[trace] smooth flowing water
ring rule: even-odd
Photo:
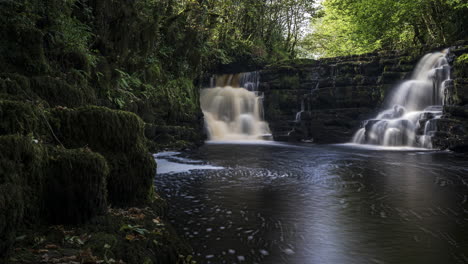
[[[254,140],[271,138],[271,133],[268,125],[263,119],[263,94],[258,92],[259,76],[258,72],[246,72],[248,73],[230,74],[217,76],[213,78],[211,82],[212,88],[202,89],[200,99],[201,107],[203,111],[205,120],[205,126],[207,130],[209,139],[217,141],[222,140]]]
[[[468,263],[468,166],[467,157],[448,152],[423,151],[412,149],[394,151],[366,148],[349,145],[293,145],[259,142],[247,144],[208,144],[191,154],[164,153],[157,155],[159,173],[156,178],[156,188],[170,204],[169,216],[180,235],[192,244],[197,263],[286,263],[295,264],[318,263],[323,264],[402,263]]]
[[[445,103],[446,87],[447,82],[450,78],[450,67],[447,61],[446,57],[448,50],[441,52],[436,52],[427,54],[420,60],[415,69],[410,80],[404,82],[396,88],[393,94],[387,104],[387,110],[380,113],[373,119],[365,121],[362,128],[356,133],[353,139],[353,143],[364,144],[370,144],[388,146],[415,146],[427,148],[432,148],[432,142],[431,138],[433,134],[437,129],[435,121],[442,116],[442,107]]]

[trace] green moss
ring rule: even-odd
[[[456,58],[454,65],[454,75],[458,78],[468,78],[468,53],[466,53]]]
[[[106,188],[106,179],[109,172],[106,161],[102,156],[85,149],[69,150],[61,148],[57,148],[51,152],[44,184],[44,201],[49,223],[65,224],[72,224],[83,223],[96,216],[104,213],[107,207],[106,197],[107,193]]]
[[[148,195],[151,189],[153,178],[155,174],[155,162],[145,145],[144,124],[138,116],[130,112],[113,110],[103,107],[88,106],[76,109],[56,109],[51,113],[55,120],[54,129],[61,142],[68,148],[87,147],[103,155],[109,163],[110,171],[108,182],[109,200],[111,204],[120,206],[138,203],[143,203],[148,200]]]
[[[293,76],[286,75],[282,75],[280,79],[280,86],[284,89],[298,89],[300,85],[300,80],[298,75],[291,75]]]
[[[167,149],[175,149],[180,150],[188,148],[193,148],[197,146],[202,144],[205,139],[199,132],[197,129],[191,126],[172,126],[164,125],[146,124],[145,129],[145,134],[147,138],[152,142],[149,143],[152,151],[155,151]]]
[[[0,68],[0,72],[17,72],[31,74],[40,74],[46,72],[49,68],[45,55],[43,46],[44,40],[44,36],[42,32],[34,26],[34,19],[21,1],[2,1],[0,8],[0,34],[2,37],[0,41]]]
[[[42,76],[40,77],[33,77],[31,81],[31,90],[39,97],[48,102],[50,106],[60,106],[75,107],[85,105],[93,102],[94,95],[91,90],[87,90],[70,85],[66,81],[48,76]]]
[[[31,138],[17,135],[0,136],[0,209],[0,237],[2,237],[0,244],[0,255],[6,251],[15,235],[17,227],[25,221],[39,221],[38,217],[40,213],[41,203],[40,191],[42,184],[42,170],[46,154],[43,148],[33,142]]]
[[[20,97],[21,98],[25,98],[27,95],[27,91],[29,91],[30,85],[29,79],[26,77],[22,75],[13,73],[1,73],[0,76],[0,93],[8,94]]]
[[[399,81],[400,81],[405,77],[406,73],[398,72],[386,72],[382,73],[381,77],[379,77],[379,82],[382,84],[394,84]]]
[[[19,185],[10,183],[4,183],[0,185],[0,208],[2,209],[0,213],[0,237],[3,239],[0,239],[0,261],[8,253],[12,243],[16,236],[16,232],[19,226],[22,221],[24,212],[24,200],[22,194],[23,193],[21,188]]]
[[[130,152],[108,153],[103,153],[107,160],[111,169],[108,181],[108,186],[109,200],[113,205],[122,206],[143,204],[149,201],[153,181],[156,171],[156,163],[153,157],[148,152],[146,148],[142,148]]]
[[[94,151],[101,152],[120,152],[125,153],[144,143],[144,125],[141,119],[136,115],[127,111],[112,110],[105,107],[90,106],[74,109],[55,108],[50,114],[59,121],[55,125],[55,129],[59,137],[66,147],[71,148],[78,148],[87,146]]]
[[[38,109],[32,104],[15,101],[0,100],[0,135],[13,134],[19,133],[24,135],[32,133],[37,137],[44,132],[44,121],[42,116]]]

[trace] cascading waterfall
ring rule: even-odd
[[[450,67],[446,58],[448,50],[426,54],[418,63],[412,75],[411,80],[406,81],[399,85],[387,105],[388,109],[382,112],[375,118],[364,122],[362,128],[356,132],[353,139],[353,143],[389,146],[406,146],[415,147],[432,148],[432,136],[437,130],[436,120],[442,116],[442,109],[445,102],[446,82],[450,79]]]
[[[259,72],[248,72],[250,73],[229,74],[213,77],[211,81],[212,88],[201,89],[201,106],[205,119],[205,123],[209,136],[209,140],[247,140],[270,139],[271,133],[268,124],[263,119],[263,93],[258,92],[259,80]]]

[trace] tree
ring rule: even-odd
[[[358,54],[369,52],[379,49],[402,49],[424,45],[441,44],[448,44],[458,39],[462,39],[468,36],[467,26],[468,20],[465,14],[468,10],[468,5],[460,0],[324,0],[321,15],[313,19],[313,32],[306,37],[304,44],[316,54],[327,56]]]

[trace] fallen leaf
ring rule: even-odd
[[[47,249],[58,249],[59,247],[57,245],[53,244],[49,244],[44,247]]]
[[[131,241],[135,240],[136,236],[131,234],[128,234],[128,236],[127,234],[125,238],[130,241]]]

